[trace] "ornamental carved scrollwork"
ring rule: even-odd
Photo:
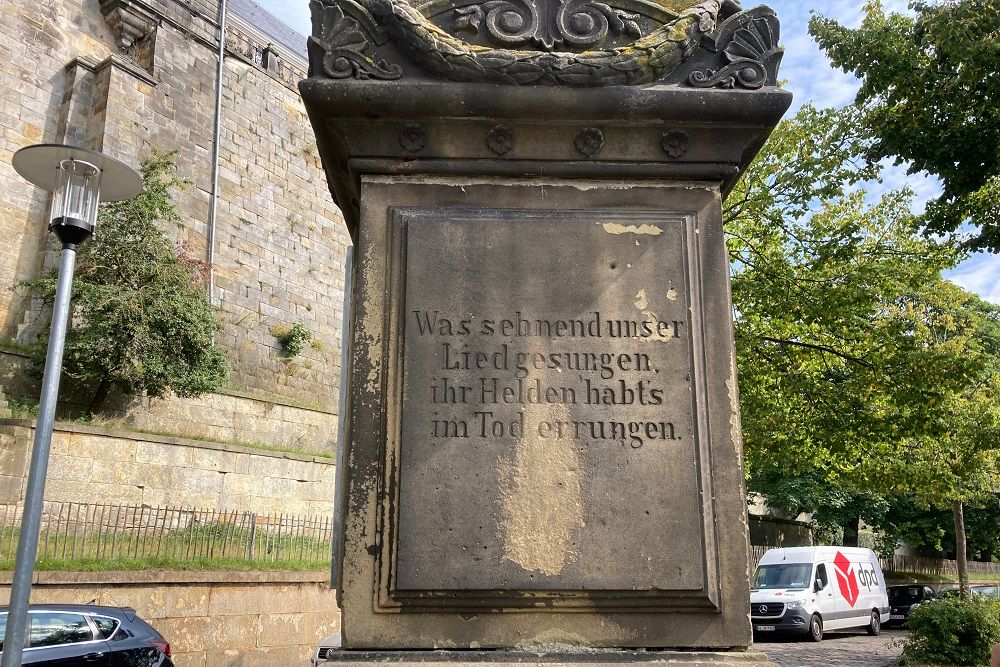
[[[581,53],[491,48],[472,44],[453,35],[430,21],[404,0],[358,0],[370,10],[376,21],[388,31],[395,44],[428,74],[454,81],[499,83],[517,85],[558,85],[581,86],[630,85],[651,83],[677,68],[698,46],[704,36],[714,31],[722,6],[730,0],[703,0],[692,5],[646,36],[619,48],[587,50]],[[338,0],[312,0],[316,2],[329,2]]]
[[[766,6],[744,12],[737,0],[466,0],[311,0],[314,28],[310,43],[311,74],[319,77],[393,80],[403,75],[398,62],[405,62],[412,75],[461,82],[477,82],[513,85],[559,85],[589,87],[667,82],[703,88],[720,87],[755,89],[774,84],[781,50],[778,46],[778,19]]]
[[[138,61],[139,44],[156,31],[157,19],[137,3],[126,0],[99,0],[101,11],[115,39],[117,49],[122,54],[133,60]]]
[[[376,26],[367,9],[349,0],[335,4],[331,4],[318,0],[311,0],[310,7],[312,13],[314,30],[309,40],[311,53],[319,48],[319,58],[311,58],[312,69],[320,69],[325,76],[336,79],[345,78],[393,80],[403,75],[400,65],[386,63],[384,59],[375,60],[372,54],[376,42],[385,40],[384,33]],[[345,8],[354,15],[345,14]]]
[[[718,69],[699,70],[689,74],[688,83],[694,87],[705,88],[711,87],[757,89],[762,88],[769,79],[768,65],[779,59],[783,52],[779,45],[779,22],[772,10],[761,7],[736,16],[721,27],[716,44],[725,44],[722,53],[727,64]],[[771,66],[776,68],[776,62]]]
[[[458,7],[454,11],[454,27],[457,32],[468,32],[478,35],[484,34],[495,43],[516,48],[528,44],[549,52],[556,48],[585,49],[603,43],[610,36],[625,36],[636,40],[643,35],[638,20],[640,15],[612,7],[608,4],[591,0],[559,0],[555,3],[544,0],[491,0],[487,2]]]

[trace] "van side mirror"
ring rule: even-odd
[[[814,585],[814,592],[820,592],[823,588],[824,587],[822,582],[820,579],[816,579]]]

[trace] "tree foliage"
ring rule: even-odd
[[[852,30],[828,18],[813,17],[809,30],[835,66],[861,79],[857,102],[868,116],[867,122],[876,138],[866,153],[874,162],[888,157],[909,164],[910,173],[926,171],[940,178],[944,187],[942,195],[928,206],[926,217],[928,230],[935,233],[953,232],[967,221],[980,230],[970,246],[1000,252],[1000,48],[1000,4],[995,0],[951,0],[910,2],[916,17],[884,13],[878,0],[870,0],[862,26]]]
[[[818,524],[846,526],[862,518],[876,526],[886,523],[893,503],[903,498],[924,508],[982,499],[1000,484],[997,474],[996,388],[1000,341],[996,308],[941,278],[941,271],[957,264],[963,253],[952,243],[923,237],[907,191],[891,192],[874,201],[859,186],[875,174],[866,157],[865,114],[857,109],[818,110],[805,106],[794,119],[782,123],[727,204],[738,359],[749,490],[764,494],[772,507],[812,513]]]
[[[174,174],[174,154],[154,154],[140,167],[144,182],[141,194],[130,200],[101,206],[96,236],[79,249],[73,292],[71,326],[67,334],[64,361],[64,374],[96,392],[90,409],[97,411],[112,386],[127,394],[142,394],[160,398],[170,391],[182,396],[193,396],[219,388],[227,377],[228,367],[223,353],[213,342],[220,325],[207,300],[202,264],[189,258],[166,238],[158,225],[180,219],[170,198],[170,190],[184,183]],[[38,296],[53,301],[57,276],[48,274],[27,284]],[[45,340],[37,346],[36,364],[44,364]]]
[[[726,209],[732,262],[738,360],[750,489],[768,494],[772,504],[809,511],[856,505],[850,498],[875,487],[866,483],[871,442],[903,435],[892,408],[892,396],[907,370],[896,363],[898,329],[884,317],[895,298],[936,280],[941,270],[956,263],[959,253],[952,245],[921,238],[910,210],[910,195],[892,191],[873,204],[858,184],[876,174],[866,162],[862,116],[855,109],[819,110],[806,106],[792,119],[783,122],[731,197]]]

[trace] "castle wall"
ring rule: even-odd
[[[160,402],[117,400],[110,407],[127,418],[125,423],[168,430],[172,419],[189,424],[194,413],[210,414],[208,431],[227,423],[237,425],[229,439],[285,444],[292,440],[313,448],[332,447],[339,377],[344,258],[349,240],[340,214],[330,199],[308,120],[294,82],[305,73],[302,57],[272,45],[264,58],[263,36],[234,17],[225,68],[214,299],[223,328],[217,340],[225,349],[232,369],[229,385],[223,392],[194,401]],[[177,150],[178,174],[191,184],[174,196],[182,220],[164,230],[194,258],[207,258],[216,64],[214,45],[216,3],[207,1],[151,0],[141,5],[124,0],[61,0],[58,4],[6,0],[0,8],[0,186],[8,193],[0,204],[0,225],[7,241],[0,245],[0,287],[36,276],[52,259],[44,227],[48,197],[16,176],[9,163],[15,150],[39,142],[72,143],[95,148],[136,166],[154,150]],[[29,343],[42,325],[31,305],[16,292],[0,288],[0,342]],[[285,359],[275,333],[299,322],[313,333],[314,343],[293,359]],[[117,10],[150,20],[148,33],[137,37],[114,27]],[[288,422],[266,405],[305,406],[310,416]],[[20,360],[8,352],[1,365],[18,368]],[[101,6],[112,7],[109,21],[102,15]],[[245,414],[256,412],[255,422],[245,421]],[[7,383],[8,394],[19,393]]]

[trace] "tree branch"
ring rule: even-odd
[[[798,341],[777,339],[765,336],[760,336],[761,340],[781,345],[786,345],[800,347],[828,353],[843,359],[870,369],[875,369],[874,365],[862,359],[846,354],[825,346],[802,342]]]

